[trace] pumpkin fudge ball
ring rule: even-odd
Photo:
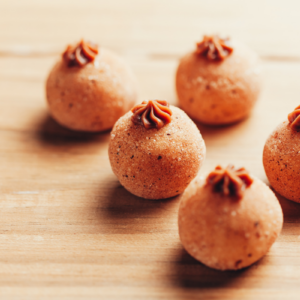
[[[266,142],[263,153],[263,163],[267,177],[272,187],[280,194],[290,200],[300,203],[300,105],[293,112],[288,115],[288,121],[285,121],[279,125],[269,137]]]
[[[74,46],[68,46],[62,57],[53,68],[50,73],[46,83],[46,93],[50,114],[61,125],[73,130],[93,132],[102,131],[112,128],[115,122],[131,108],[135,103],[137,98],[136,83],[134,76],[129,68],[121,59],[111,52],[103,48],[98,49],[97,45],[83,40]]]
[[[224,125],[236,122],[243,119],[249,115],[259,95],[261,87],[260,69],[257,55],[245,46],[237,42],[215,36],[204,36],[203,40],[197,44],[196,50],[184,56],[181,60],[178,67],[176,75],[176,87],[179,103],[182,108],[191,118],[208,125]]]
[[[152,101],[150,100],[136,106],[129,112],[118,120],[113,128],[109,145],[109,157],[112,169],[122,185],[130,192],[137,196],[149,199],[162,199],[172,197],[182,193],[191,181],[197,174],[204,160],[206,151],[205,144],[198,129],[191,119],[180,109],[169,105],[168,101]]]
[[[233,166],[229,166],[225,169],[219,166],[207,176],[206,180],[198,177],[190,184],[181,197],[178,220],[180,240],[189,254],[202,263],[212,268],[222,270],[237,270],[249,266],[265,255],[280,233],[283,222],[283,216],[281,207],[273,192],[259,179],[251,177],[245,169],[236,170]]]

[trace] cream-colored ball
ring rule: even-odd
[[[171,122],[159,129],[154,128],[150,129],[146,129],[143,125],[134,124],[131,119],[133,112],[129,112],[117,121],[111,133],[111,137],[109,145],[109,157],[112,169],[122,185],[131,193],[140,197],[151,199],[162,199],[172,197],[182,193],[191,181],[197,174],[204,160],[206,151],[205,144],[198,129],[191,119],[179,108],[172,106],[170,108],[173,114]]]
[[[183,245],[187,252],[196,259],[209,267],[221,270],[236,270],[249,266],[265,255],[278,236],[281,230],[283,222],[283,214],[279,203],[273,192],[261,181],[255,178],[251,186],[245,189],[243,197],[239,200],[213,191],[210,186],[207,186],[204,179],[197,177],[189,186],[182,195],[179,210],[178,221],[180,238]]]
[[[51,71],[46,83],[46,92],[48,105],[51,116],[61,125],[73,130],[94,132],[107,130],[113,127],[114,123],[132,107],[137,99],[137,94],[136,81],[132,72],[126,64],[117,56],[111,52],[101,47],[95,60],[82,67],[77,66],[73,67],[69,67],[63,59],[60,59]]]
[[[221,61],[213,61],[206,58],[205,56],[197,54],[194,51],[185,55],[180,61],[176,75],[176,88],[180,107],[192,118],[207,125],[223,125],[233,123],[243,119],[249,115],[253,108],[258,98],[261,88],[260,64],[257,55],[245,46],[232,40],[233,52]]]

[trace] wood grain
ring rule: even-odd
[[[140,99],[157,98],[166,99],[176,104],[174,88],[174,73],[180,56],[190,49],[202,34],[216,32],[233,36],[245,42],[261,56],[264,69],[264,90],[251,117],[237,125],[221,128],[210,128],[199,125],[207,146],[207,159],[200,173],[205,173],[217,164],[233,163],[248,168],[254,175],[267,182],[262,164],[262,151],[265,140],[276,125],[284,119],[291,110],[299,104],[300,84],[300,35],[299,1],[286,1],[258,0],[248,1],[228,0],[145,1],[47,0],[1,0],[0,5],[0,149],[0,299],[265,299],[299,299],[300,257],[300,205],[278,197],[286,215],[282,234],[266,256],[253,266],[239,272],[220,272],[212,270],[195,261],[182,249],[177,232],[178,198],[157,202],[139,199],[122,188],[110,168],[107,152],[109,133],[88,135],[71,132],[60,127],[48,116],[44,97],[44,82],[49,70],[66,44],[82,37],[88,37],[113,50],[126,59],[137,75],[140,85]]]

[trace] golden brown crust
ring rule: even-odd
[[[196,53],[205,57],[210,60],[215,61],[222,60],[224,59],[232,53],[233,49],[230,44],[229,38],[227,38],[223,39],[216,35],[211,35],[213,36],[204,36],[202,41],[198,43],[197,42]]]
[[[137,90],[135,77],[127,65],[118,57],[106,49],[101,48],[101,51],[94,62],[88,64],[82,68],[69,68],[62,59],[60,60],[51,71],[47,80],[46,89],[47,99],[50,113],[57,122],[66,127],[74,130],[95,132],[110,129],[118,119],[132,108],[137,99]]]
[[[271,185],[278,193],[290,200],[300,203],[300,148],[299,150],[300,133],[292,128],[292,124],[287,121],[285,121],[278,126],[268,138],[265,144],[263,154],[263,162],[266,174]]]
[[[143,125],[146,129],[157,128],[159,129],[165,125],[171,122],[172,111],[169,107],[169,103],[164,100],[150,100],[148,101],[143,101],[142,103],[135,106],[131,110],[133,114],[131,118],[132,122],[139,125]]]
[[[206,186],[204,179],[197,177],[189,186],[181,197],[178,217],[179,233],[181,241],[185,249],[195,258],[209,267],[222,270],[236,270],[249,266],[265,255],[278,236],[281,230],[283,221],[283,214],[279,203],[273,192],[262,182],[255,177],[252,185],[246,189],[243,198],[239,201],[232,201],[231,197],[225,197],[219,193],[212,193],[211,189]]]
[[[131,120],[132,112],[129,112],[117,121],[111,133],[111,139],[109,145],[109,157],[112,169],[122,185],[130,192],[140,197],[151,199],[162,199],[171,197],[182,193],[189,183],[197,174],[205,158],[205,145],[201,135],[197,127],[183,111],[178,108],[170,106],[173,113],[171,122],[160,129],[147,129],[143,126],[134,124]]]
[[[231,55],[222,61],[216,61],[212,62],[194,52],[189,53],[182,58],[179,64],[176,75],[176,88],[180,106],[189,116],[198,121],[210,125],[222,125],[236,122],[248,116],[252,110],[256,102],[260,92],[261,86],[260,69],[257,55],[244,46],[238,43],[233,41],[234,49]]]

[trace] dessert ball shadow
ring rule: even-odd
[[[263,259],[257,262],[253,265],[246,268],[235,271],[221,271],[212,269],[199,262],[191,256],[188,253],[184,248],[179,248],[176,254],[176,257],[172,265],[172,273],[176,274],[173,278],[175,285],[188,289],[205,288],[226,288],[236,286],[242,280],[244,280],[250,270],[253,270]]]
[[[85,143],[104,142],[108,142],[110,130],[104,131],[105,132],[93,133],[73,131],[59,125],[48,113],[44,113],[37,122],[37,130],[36,137],[42,144],[58,146],[63,145],[73,145]]]
[[[270,187],[275,194],[280,204],[283,211],[284,219],[284,223],[289,222],[287,223],[300,221],[300,203],[295,202],[286,198],[282,196],[278,193],[271,187]]]
[[[202,123],[199,122],[193,119],[194,122],[200,131],[204,139],[209,136],[209,137],[213,137],[224,136],[230,134],[239,134],[242,132],[246,131],[251,125],[253,120],[252,120],[251,116],[248,116],[242,120],[230,124],[224,125],[209,125]]]
[[[107,229],[112,230],[116,233],[139,233],[143,232],[148,233],[154,231],[158,232],[159,231],[164,230],[163,225],[159,225],[160,221],[168,218],[168,214],[176,215],[179,201],[179,197],[174,197],[161,200],[150,200],[138,197],[128,192],[115,178],[115,181],[108,183],[110,185],[108,191],[110,192],[103,197],[103,187],[99,193],[99,197],[96,215],[102,228],[107,226]]]

